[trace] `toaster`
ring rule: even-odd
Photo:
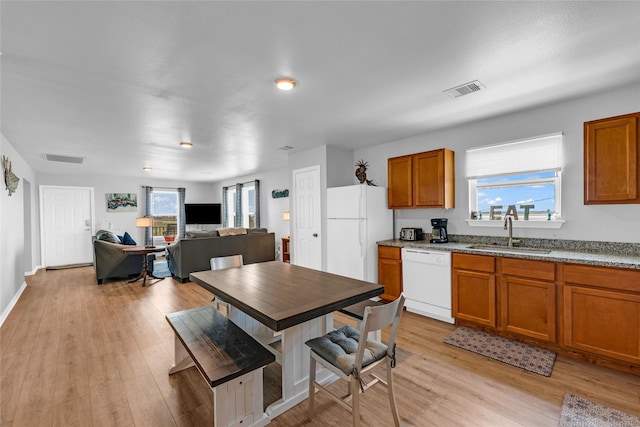
[[[413,241],[424,240],[424,233],[422,229],[420,228],[402,228],[400,232],[400,240]]]

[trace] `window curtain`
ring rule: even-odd
[[[186,191],[185,188],[178,188],[177,191],[178,191],[179,211],[179,215],[178,234],[180,239],[185,238],[186,234],[186,225],[185,202],[185,195]]]
[[[241,183],[236,183],[235,206],[235,222],[234,227],[242,227],[243,221],[242,197],[242,192],[243,184]]]
[[[467,179],[474,179],[500,176],[518,173],[524,174],[545,171],[560,171],[563,163],[562,150],[562,132],[543,136],[493,145],[467,149]]]
[[[152,207],[151,199],[152,197],[153,187],[147,186],[143,186],[144,191],[145,195],[145,212],[144,216],[152,217],[152,211],[151,213]],[[144,239],[145,245],[152,245],[152,227],[147,227],[144,231]]]
[[[228,220],[229,222],[228,213],[227,207],[228,205],[227,201],[228,193],[228,187],[223,187],[222,190],[222,227],[227,228],[228,226]]]
[[[260,228],[260,197],[259,184],[259,180],[255,180],[254,182],[255,194],[255,226],[256,228]]]

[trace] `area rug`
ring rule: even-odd
[[[640,418],[625,413],[593,402],[571,394],[565,394],[562,409],[559,427],[640,427]]]
[[[168,268],[168,266],[167,261],[154,261],[153,271],[153,275],[159,278],[171,277],[171,274]]]
[[[534,373],[548,377],[551,376],[556,356],[554,352],[526,344],[493,335],[488,333],[465,327],[459,327],[444,340],[445,343],[452,345],[513,366],[521,368]]]

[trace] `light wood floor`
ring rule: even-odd
[[[164,317],[166,313],[208,304],[211,295],[193,283],[180,284],[168,278],[146,287],[119,281],[96,285],[92,267],[56,271],[41,271],[27,279],[28,286],[0,330],[1,394],[0,423],[3,427],[34,426],[212,426],[212,407],[210,391],[195,369],[191,368],[169,377],[166,372],[172,365],[173,336]],[[550,378],[529,373],[444,344],[443,340],[455,327],[405,312],[398,336],[398,364],[394,371],[399,410],[403,425],[428,426],[557,426],[564,393],[573,393],[640,417],[640,378],[560,357]],[[312,423],[306,421],[306,401],[272,421],[272,426],[325,425],[348,425],[349,414],[318,394],[319,413]],[[363,425],[386,426],[392,422],[384,388],[374,386],[362,398]],[[348,322],[344,318],[336,316],[336,322]]]

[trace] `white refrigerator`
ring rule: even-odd
[[[393,235],[393,211],[387,208],[387,188],[364,185],[354,185],[350,186],[327,188],[327,272],[371,282],[378,283],[377,272],[377,241],[391,239]]]

